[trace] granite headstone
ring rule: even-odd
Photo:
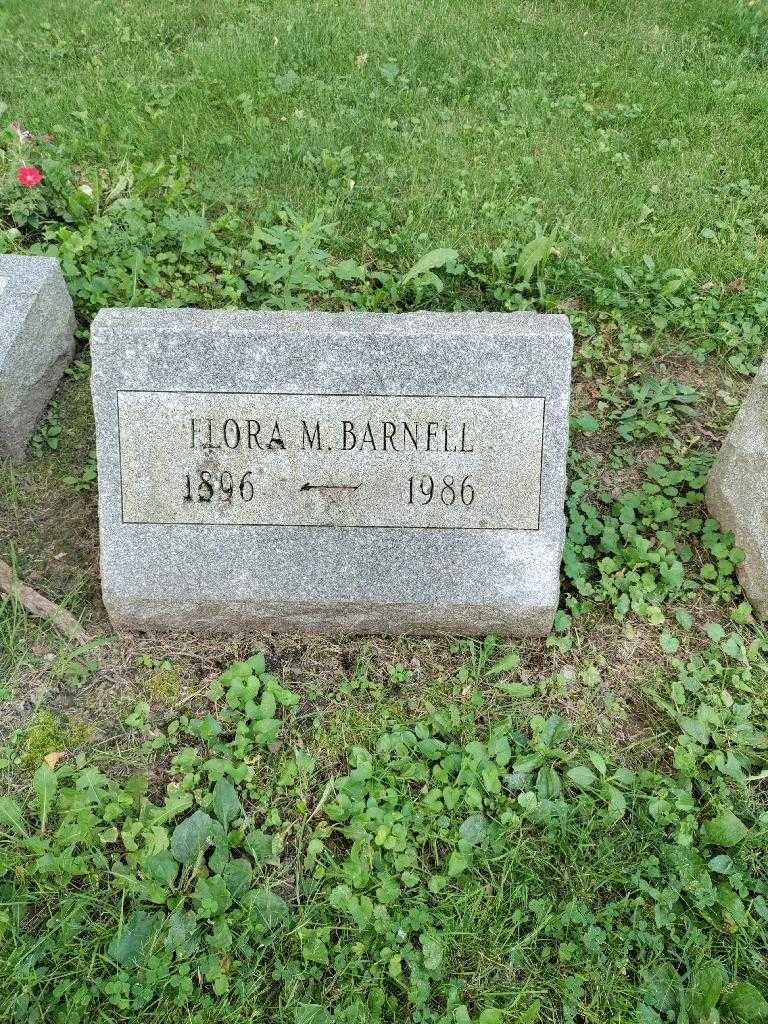
[[[30,439],[74,351],[74,319],[72,303],[57,260],[48,257],[0,255],[0,456],[19,461],[23,459]]]
[[[536,635],[549,632],[557,605],[563,540],[567,434],[572,338],[566,317],[523,313],[424,313],[397,315],[305,312],[254,312],[134,309],[101,311],[92,326],[92,386],[96,418],[103,599],[117,628],[231,631],[253,628],[324,633],[434,633]]]
[[[747,597],[761,617],[768,617],[768,357],[760,367],[713,465],[706,487],[706,499],[709,510],[725,530],[733,532],[737,546],[744,550],[744,558],[736,570]]]

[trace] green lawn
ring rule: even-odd
[[[196,190],[209,202],[236,196],[258,210],[284,204],[309,217],[321,203],[331,208],[350,249],[357,252],[382,221],[407,259],[437,245],[484,251],[506,238],[530,235],[532,222],[582,240],[591,261],[631,261],[650,253],[663,266],[685,266],[706,277],[736,276],[766,258],[765,186],[768,181],[768,11],[763,0],[562,0],[480,0],[465,4],[441,0],[332,3],[228,1],[224,3],[84,0],[75,7],[64,0],[6,1],[0,10],[0,100],[33,131],[52,131],[76,158],[113,165],[123,156],[153,160],[177,155],[194,169]]]
[[[0,594],[0,1018],[6,1024],[565,1024],[765,1024],[768,1018],[768,627],[755,616],[737,578],[742,552],[706,513],[703,491],[714,454],[762,357],[768,340],[768,4],[762,0],[381,3],[5,2],[0,8],[0,125],[16,120],[39,137],[34,143],[0,127],[0,252],[58,255],[76,308],[79,349],[21,466],[0,465],[0,554],[26,582],[79,616],[90,642],[73,643]],[[541,639],[114,636],[100,600],[97,505],[88,330],[99,308],[126,305],[368,310],[461,309],[567,311],[576,334],[561,606],[551,636]],[[15,178],[20,164],[40,165],[43,182],[26,189]]]

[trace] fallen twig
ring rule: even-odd
[[[33,616],[50,620],[57,630],[67,637],[79,643],[88,643],[91,639],[74,616],[18,579],[8,564],[0,559],[0,591],[13,597]]]

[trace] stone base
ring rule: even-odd
[[[389,634],[538,636],[550,633],[559,598],[560,549],[530,546],[513,554],[502,544],[452,548],[453,566],[463,565],[460,572],[431,572],[432,558],[444,556],[446,545],[432,538],[433,547],[424,547],[424,537],[419,537],[418,552],[377,549],[376,537],[366,538],[371,551],[365,562],[382,560],[378,586],[361,587],[366,566],[350,551],[342,562],[340,547],[321,538],[304,549],[304,558],[296,549],[295,538],[271,534],[260,542],[255,574],[228,572],[224,563],[217,572],[215,550],[197,552],[208,571],[204,583],[195,570],[186,571],[173,559],[171,574],[164,583],[155,577],[157,565],[151,555],[152,545],[140,542],[121,553],[134,567],[134,574],[115,587],[114,573],[103,582],[103,600],[115,628],[137,631],[165,630],[210,633],[260,631],[333,636]],[[297,580],[290,592],[279,581],[286,574],[278,553],[287,545],[292,548]],[[536,575],[527,571],[528,559],[535,559]],[[499,588],[498,577],[504,577],[507,583]],[[325,593],[317,584],[326,580]]]

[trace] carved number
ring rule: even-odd
[[[424,475],[419,478],[412,475],[409,479],[409,491],[408,504],[415,504],[428,505],[434,500],[439,500],[445,507],[450,507],[458,500],[467,508],[473,503],[475,496],[475,489],[467,475],[458,485],[453,475],[449,474],[436,482],[432,476]]]
[[[192,474],[186,474],[186,483],[184,495],[184,501],[190,502],[195,501],[203,503],[210,503],[218,489],[222,501],[231,502],[237,489],[243,502],[250,502],[253,498],[255,493],[252,481],[251,471],[246,471],[237,481],[228,471],[224,471],[219,474],[204,470],[199,472],[195,481]]]

